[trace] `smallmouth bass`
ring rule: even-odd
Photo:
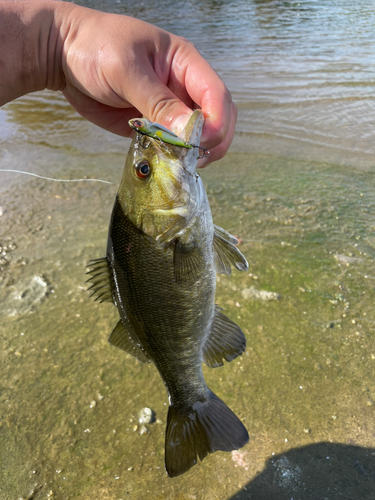
[[[218,450],[229,451],[239,449],[247,443],[249,438],[247,431],[236,415],[207,387],[202,370],[202,362],[211,367],[223,366],[223,360],[230,361],[242,354],[246,346],[244,334],[238,326],[223,314],[215,302],[216,272],[230,274],[232,265],[241,271],[248,269],[247,261],[235,245],[238,241],[224,230],[213,224],[210,208],[202,180],[196,172],[197,158],[193,148],[183,148],[161,142],[149,137],[136,136],[129,149],[122,179],[114,205],[109,230],[106,258],[90,261],[91,289],[96,300],[113,302],[119,311],[120,319],[109,337],[109,342],[131,354],[143,362],[153,362],[161,375],[168,392],[170,405],[168,411],[165,446],[165,468],[171,478],[187,471],[207,454]],[[193,113],[181,137],[185,143],[199,144],[204,120],[200,110]]]

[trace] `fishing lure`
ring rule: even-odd
[[[138,118],[129,120],[129,126],[141,135],[145,135],[159,141],[176,146],[185,148],[189,149],[196,148],[203,151],[203,154],[200,154],[198,158],[208,157],[210,153],[207,149],[200,146],[185,142],[179,137],[174,133],[158,123],[154,123],[144,118]]]

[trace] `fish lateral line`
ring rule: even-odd
[[[22,174],[36,177],[42,179],[57,182],[99,182],[112,185],[114,184],[112,182],[99,179],[59,179],[42,176],[38,174],[14,169],[0,169],[0,172],[9,172],[18,173]]]

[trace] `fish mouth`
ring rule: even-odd
[[[204,118],[202,110],[195,110],[191,116],[187,124],[182,132],[179,137],[185,142],[196,146],[200,146],[200,140],[204,123]],[[197,149],[198,148],[194,147],[190,149],[184,148],[178,148],[181,149],[179,158],[184,168],[187,172],[191,174],[195,174],[197,166]]]

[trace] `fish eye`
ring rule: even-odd
[[[148,161],[144,160],[140,161],[135,167],[135,172],[138,178],[142,179],[146,179],[150,175],[151,171],[151,167]]]
[[[135,127],[140,128],[142,127],[142,122],[138,121],[140,120],[135,120],[133,123]]]

